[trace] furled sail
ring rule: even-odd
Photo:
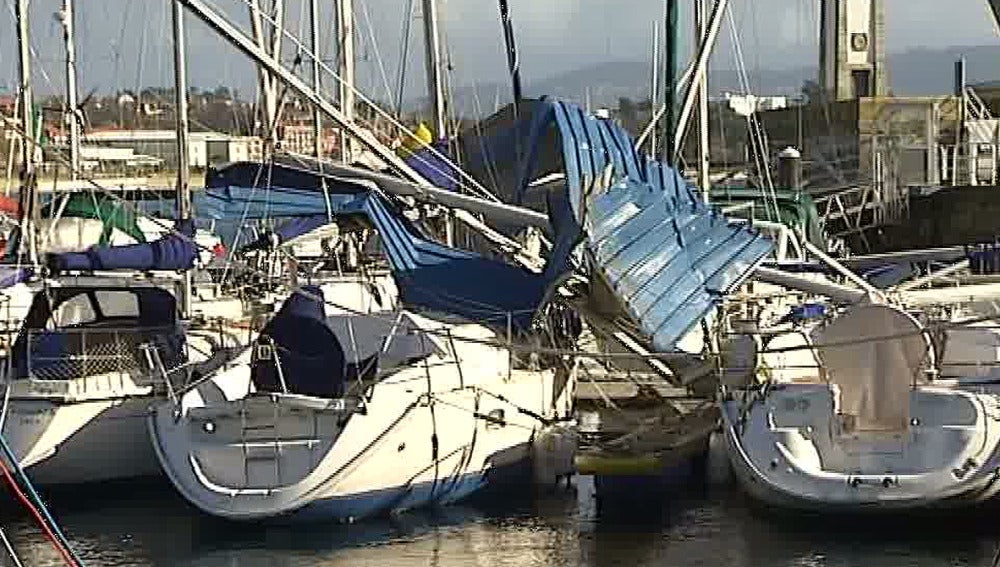
[[[176,232],[172,232],[153,242],[120,246],[94,246],[83,252],[72,252],[47,255],[47,264],[54,273],[62,271],[85,271],[127,269],[144,271],[155,270],[184,270],[192,268],[197,257],[197,248],[194,242],[194,227],[191,221],[178,221]]]

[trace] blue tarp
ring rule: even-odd
[[[547,281],[543,276],[512,265],[477,254],[448,247],[424,238],[418,229],[386,200],[366,184],[332,180],[326,186],[335,215],[365,215],[376,229],[400,290],[400,299],[406,305],[453,314],[505,328],[509,313],[514,329],[523,329],[529,326],[545,292]],[[208,181],[207,193],[224,209],[248,219],[260,218],[266,214],[266,208],[257,200],[248,208],[236,196],[254,193],[262,199],[268,190],[236,186],[212,186],[221,182],[252,182],[259,164],[239,163],[224,168]],[[320,226],[318,218],[323,216],[327,202],[314,179],[305,190],[282,187],[268,198],[270,210],[281,210],[298,229]],[[287,164],[273,164],[267,167],[275,180],[301,179],[302,172]]]
[[[630,136],[614,122],[589,116],[574,104],[544,99],[526,100],[487,119],[471,134],[461,136],[459,142],[467,169],[487,187],[496,188],[504,200],[545,211],[551,220],[555,246],[542,276],[468,252],[451,249],[426,239],[391,205],[362,183],[326,178],[326,191],[335,195],[328,200],[316,189],[323,186],[315,169],[307,173],[314,178],[293,189],[292,181],[301,181],[305,168],[286,173],[287,165],[244,165],[208,180],[209,194],[221,187],[229,195],[258,195],[253,188],[265,184],[264,170],[277,190],[262,204],[256,201],[227,208],[232,216],[240,206],[246,219],[251,210],[279,217],[282,210],[292,217],[362,209],[381,233],[384,247],[400,286],[403,303],[459,314],[473,319],[501,321],[513,312],[515,326],[526,326],[551,285],[573,267],[573,254],[583,242],[592,268],[618,299],[622,310],[635,321],[657,350],[672,350],[679,339],[748,276],[750,270],[773,248],[772,242],[744,224],[729,223],[724,216],[706,206],[676,170],[637,153]],[[550,173],[564,174],[558,181],[538,185],[531,182]],[[421,166],[441,168],[442,162],[427,158]]]
[[[330,218],[326,215],[309,215],[311,216],[293,217],[281,223],[272,231],[264,235],[256,241],[244,247],[243,250],[249,250],[265,248],[273,244],[279,245],[293,239],[308,233],[321,227],[330,224]],[[276,242],[271,238],[276,236]]]
[[[412,226],[399,212],[395,211],[378,195],[372,194],[366,201],[365,210],[380,234],[384,251],[389,260],[404,303],[462,316],[472,320],[488,322],[498,326],[505,326],[509,313],[515,329],[524,329],[529,325],[542,300],[547,283],[542,275],[473,253],[448,247],[417,236]]]
[[[95,246],[83,252],[51,254],[48,257],[48,265],[54,272],[65,271],[82,271],[128,269],[145,271],[150,270],[184,270],[192,268],[197,257],[197,249],[193,240],[194,230],[192,221],[182,221],[177,224],[176,230],[179,234],[172,232],[154,242],[121,246]]]
[[[314,216],[292,218],[277,227],[274,232],[278,237],[280,242],[284,242],[303,235],[323,226],[330,224],[330,219],[325,215],[312,215]]]
[[[194,196],[193,203],[199,217],[214,220],[215,233],[227,248],[236,249],[257,242],[258,234],[250,228],[250,221],[338,215],[359,211],[359,204],[355,201],[372,190],[372,186],[358,180],[341,180],[319,174],[291,164],[264,164],[257,162],[237,162],[217,169],[210,169],[206,177],[206,189]]]
[[[879,267],[867,269],[861,273],[862,277],[878,289],[887,289],[897,285],[909,279],[918,273],[913,264],[909,263],[891,263]]]
[[[545,210],[553,220],[557,245],[549,261],[548,277],[565,269],[576,241],[583,241],[593,268],[616,296],[625,312],[638,324],[657,350],[672,350],[676,342],[749,275],[752,268],[773,248],[771,241],[743,224],[729,223],[725,217],[707,206],[676,170],[636,152],[632,138],[615,122],[590,116],[577,106],[553,99],[525,100],[491,117],[463,139],[461,146],[469,171],[483,183],[497,187],[507,200]],[[565,174],[560,183],[536,185],[531,182],[553,172]]]

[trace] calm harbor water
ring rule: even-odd
[[[478,567],[585,566],[589,567],[716,566],[867,566],[989,566],[1000,537],[1000,510],[946,516],[934,515],[864,521],[780,515],[750,504],[731,486],[696,482],[669,498],[644,498],[624,506],[594,503],[592,478],[577,478],[573,487],[548,494],[479,502],[352,525],[240,525],[208,518],[189,506],[164,481],[111,486],[46,496],[64,529],[88,566],[162,565],[199,567],[310,566],[393,567],[399,566]],[[13,501],[3,499],[0,521],[15,541],[27,566],[62,565],[28,517],[17,514]]]

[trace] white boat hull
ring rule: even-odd
[[[162,475],[148,435],[147,422],[150,405],[163,396],[155,394],[152,384],[137,383],[128,375],[112,372],[87,376],[75,376],[65,380],[16,379],[9,382],[0,381],[0,431],[21,465],[37,485],[82,484]],[[237,332],[223,327],[223,338],[218,330],[190,331],[187,336],[188,344],[192,346],[190,360],[212,366],[229,357],[226,350],[238,346]],[[218,348],[209,360],[200,353],[208,353]]]
[[[79,402],[64,404],[43,400],[11,400],[4,428],[6,440],[34,483],[42,485],[57,485],[118,480],[162,475],[148,440],[146,421],[152,397],[136,397],[116,400]]]
[[[990,425],[994,430],[993,436],[984,440],[986,458],[958,479],[951,470],[931,471],[927,474],[902,475],[884,471],[880,474],[842,474],[805,470],[799,461],[772,441],[770,446],[762,444],[747,432],[761,424],[751,411],[741,434],[739,402],[728,401],[721,404],[720,410],[727,451],[734,475],[742,490],[752,498],[770,507],[804,511],[866,513],[935,508],[963,507],[987,501],[1000,492],[1000,469],[995,432],[1000,423]]]
[[[202,446],[193,432],[205,428],[204,421],[182,417],[176,420],[171,405],[163,402],[149,418],[154,446],[166,472],[183,496],[207,513],[232,519],[254,520],[293,516],[347,521],[434,504],[460,501],[493,482],[531,482],[531,460],[540,450],[533,442],[547,430],[539,421],[518,412],[521,408],[552,417],[552,382],[552,373],[514,372],[510,382],[482,387],[509,400],[505,403],[470,389],[436,393],[433,404],[423,403],[420,389],[404,382],[376,386],[367,414],[353,414],[342,431],[315,437],[312,447],[294,446],[289,439],[296,437],[289,420],[279,427],[284,437],[273,443],[259,441],[252,450],[270,453],[247,463],[236,449],[226,455],[221,447]],[[503,426],[486,421],[480,416],[503,410]],[[568,387],[561,401],[568,416],[571,392]],[[334,420],[315,418],[321,429],[329,429]],[[228,427],[216,418],[215,426],[220,433]],[[554,476],[572,472],[549,468]],[[299,478],[288,483],[282,474]],[[281,453],[279,464],[273,454]]]

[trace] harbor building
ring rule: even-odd
[[[888,77],[885,56],[885,19],[884,0],[821,0],[820,53],[819,78],[820,87],[835,100],[848,100],[864,97],[880,97],[888,95]]]

